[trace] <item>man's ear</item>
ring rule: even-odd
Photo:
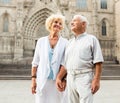
[[[85,27],[86,26],[86,22],[82,22],[82,27]]]
[[[84,26],[85,24],[86,26],[86,22],[82,22]]]

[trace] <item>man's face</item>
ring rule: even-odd
[[[79,17],[74,17],[71,22],[71,30],[76,33],[79,32],[83,31],[84,28],[85,30],[85,22],[82,22]]]
[[[79,18],[78,17],[74,17],[71,22],[71,30],[74,31],[75,31],[81,28],[81,23]]]

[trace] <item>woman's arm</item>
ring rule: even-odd
[[[37,84],[36,83],[36,79],[37,67],[32,67],[31,72],[31,81],[32,79],[31,88],[32,94],[35,94],[36,92],[36,88]]]

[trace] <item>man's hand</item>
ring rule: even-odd
[[[99,62],[95,64],[95,73],[93,81],[92,79],[91,89],[93,94],[94,94],[99,90],[100,86],[100,78],[102,70],[102,62]]]
[[[66,80],[62,80],[58,78],[56,78],[56,85],[57,89],[61,92],[65,90],[66,86]]]
[[[100,87],[100,79],[96,78],[94,79],[93,80],[91,86],[91,90],[94,95],[99,89]]]
[[[35,94],[36,92],[36,85],[37,87],[36,82],[36,78],[32,78],[32,82],[31,87],[32,94]]]
[[[63,79],[66,77],[67,73],[66,68],[65,70],[64,66],[61,65],[60,68],[59,73],[57,75],[56,81],[56,85],[57,89],[61,92],[65,90],[66,86],[66,80]]]

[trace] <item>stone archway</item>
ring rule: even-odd
[[[45,28],[45,22],[47,17],[52,13],[49,9],[45,8],[41,10],[40,10],[33,15],[27,20],[25,25],[24,28],[25,28],[24,31],[24,41],[23,45],[24,53],[23,52],[24,57],[29,57],[27,56],[31,57],[33,56],[33,52],[35,48],[36,39],[37,40],[39,40],[37,39],[43,36],[48,35],[48,33]]]

